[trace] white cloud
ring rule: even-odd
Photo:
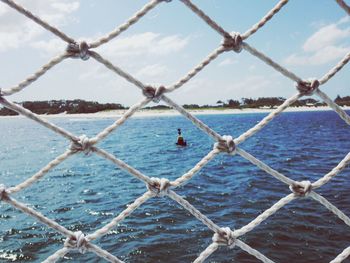
[[[293,65],[320,65],[328,63],[343,57],[347,53],[350,51],[350,44],[348,40],[350,36],[350,26],[349,24],[350,20],[348,17],[344,17],[338,21],[338,22],[323,26],[306,40],[302,47],[303,51],[301,54],[292,54],[285,59],[285,63]]]
[[[53,7],[59,11],[63,12],[64,13],[71,13],[78,9],[80,5],[80,3],[76,1],[72,2],[56,2],[52,3],[52,7]]]
[[[321,50],[319,50],[313,54],[311,55],[299,55],[293,54],[288,57],[285,61],[287,64],[296,65],[320,65],[325,64],[334,60],[337,60],[345,56],[346,53],[350,52],[350,47],[327,46]]]
[[[337,43],[341,40],[350,36],[350,27],[345,29],[343,29],[339,28],[337,24],[331,24],[320,29],[309,38],[306,41],[303,46],[303,50],[307,52],[312,52],[320,50],[320,49],[328,47]]]
[[[176,52],[181,50],[188,44],[189,38],[183,38],[178,35],[161,36],[161,35],[156,33],[150,32],[143,33],[137,34],[131,36],[118,38],[118,41],[114,42],[110,45],[105,45],[101,47],[101,51],[106,54],[110,56],[116,57],[135,56],[148,54],[153,55],[166,55],[170,53]]]
[[[238,62],[238,61],[231,58],[227,58],[225,59],[219,63],[218,64],[219,68],[220,67],[231,65],[239,63]]]
[[[89,83],[96,83],[100,83],[104,83],[103,84],[110,81],[113,82],[120,81],[124,82],[125,80],[124,79],[119,77],[113,72],[107,69],[106,68],[105,66],[90,59],[91,65],[90,63],[83,63],[83,65],[85,64],[85,66],[83,70],[81,70],[81,65],[75,63],[73,64],[80,65],[76,69],[78,72],[78,79],[82,81],[93,81]]]
[[[258,75],[252,75],[246,77],[242,79],[238,82],[235,82],[228,86],[225,90],[225,91],[231,93],[229,94],[233,94],[239,91],[245,91],[246,93],[245,97],[246,96],[251,96],[256,97],[257,92],[261,92],[266,90],[264,89],[267,88],[271,86],[272,82],[270,78],[266,78],[266,76]]]
[[[346,16],[342,18],[337,22],[338,25],[345,24],[349,22],[350,22],[350,16]]]
[[[37,41],[38,37],[42,35],[45,31],[42,27],[33,22],[29,19],[3,3],[0,3],[0,52],[2,52],[30,44],[34,41]],[[79,8],[79,1],[59,0],[44,1],[40,0],[33,0],[31,1],[22,1],[18,2],[24,6],[27,9],[33,12],[41,18],[54,25],[55,26],[61,26],[66,24],[70,19],[69,14],[70,14]]]
[[[158,77],[163,75],[167,73],[168,72],[168,68],[166,66],[159,64],[152,64],[154,65],[149,65],[144,67],[136,73],[136,76],[141,77],[145,76],[146,77]]]
[[[254,74],[249,75],[241,76],[238,81],[224,79],[220,81],[214,80],[209,76],[204,76],[199,78],[195,78],[189,82],[176,92],[169,94],[170,97],[179,102],[184,103],[215,104],[216,100],[238,99],[245,97],[254,97],[252,98],[260,97],[275,96],[282,93],[277,91],[280,85],[276,84],[280,78],[284,79],[278,74],[274,75],[272,74],[266,79],[266,75]]]
[[[255,68],[257,68],[255,64],[251,64],[248,69],[250,70],[248,71],[253,71],[257,69]]]
[[[37,26],[33,26],[30,22],[26,21],[22,23],[21,24],[21,28],[17,30],[17,28],[14,28],[10,26],[6,29],[4,30],[1,25],[0,28],[0,52],[6,51],[9,49],[17,48],[22,45],[23,45],[33,39],[39,35],[40,35],[41,29]]]
[[[0,7],[0,16],[4,15],[7,11],[8,13],[8,9],[5,5],[1,4]]]
[[[61,51],[62,53],[65,49],[67,45],[67,44],[60,39],[54,38],[47,41],[41,40],[30,43],[30,46],[37,49],[41,50],[43,54],[50,56],[51,58],[54,54],[55,55]]]

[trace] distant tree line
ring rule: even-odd
[[[26,101],[19,104],[33,112],[37,114],[53,114],[66,113],[70,114],[85,113],[93,113],[106,110],[125,109],[125,107],[120,104],[112,103],[107,103],[103,104],[96,102],[80,100],[52,100],[50,101]],[[4,107],[0,109],[0,116],[17,115],[17,113],[11,110]]]
[[[341,106],[350,106],[350,96],[341,97],[338,95],[335,100],[336,103]]]
[[[191,109],[215,108],[230,108],[234,109],[255,108],[273,108],[277,107],[283,103],[286,99],[282,97],[261,97],[256,99],[250,98],[242,98],[239,102],[239,100],[230,99],[225,101],[221,100],[217,101],[215,105],[204,105],[200,106],[196,104],[187,104],[183,105],[184,108]],[[322,106],[326,106],[326,103],[310,98],[302,99],[298,100],[291,105],[293,107],[307,106],[312,107]],[[350,103],[350,100],[348,99],[347,102]],[[350,97],[344,97],[344,98],[350,98]],[[342,105],[347,105],[346,103]]]
[[[52,100],[50,101],[26,101],[19,104],[37,114],[51,114],[66,113],[70,114],[83,113],[93,113],[106,110],[127,109],[120,104],[110,103],[100,104],[102,103],[80,100]],[[186,109],[224,108],[240,109],[249,108],[275,108],[282,104],[286,99],[282,97],[261,97],[256,99],[250,98],[243,98],[240,100],[229,99],[225,101],[220,100],[216,102],[216,105],[211,105],[185,104],[182,106]],[[307,106],[311,107],[326,106],[326,104],[312,98],[307,98],[298,100],[291,105],[293,107]],[[350,106],[350,96],[341,97],[338,95],[335,100],[336,103],[341,106]],[[5,108],[0,108],[0,116],[17,115],[17,113]],[[163,105],[157,105],[145,107],[145,109],[170,109],[170,107]]]
[[[230,108],[234,109],[255,108],[273,108],[277,107],[283,103],[286,99],[282,97],[261,97],[256,99],[250,98],[242,98],[239,102],[239,100],[230,99],[225,101],[221,100],[217,100],[216,105],[209,105],[187,104],[181,105],[186,109],[194,109],[217,108]],[[291,105],[293,107],[307,106],[311,107],[326,106],[326,103],[316,100],[312,98],[302,99],[298,100]],[[335,102],[342,102],[338,105],[350,105],[350,97],[346,97],[342,98],[338,96]],[[151,107],[146,107],[146,109],[170,109],[170,107],[163,105],[158,105]]]

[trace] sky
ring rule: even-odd
[[[169,3],[160,3],[136,24],[108,43],[99,47],[94,50],[122,69],[146,84],[167,86],[176,82],[220,45],[223,38],[178,0],[174,0]],[[305,80],[312,77],[320,78],[341,60],[350,50],[350,17],[333,0],[292,0],[261,29],[245,41]],[[185,85],[168,96],[181,104],[215,104],[218,100],[239,99],[245,97],[289,97],[296,93],[295,84],[291,81],[244,50],[240,53],[225,52]],[[102,102],[120,103],[129,107],[143,98],[140,90],[93,59],[85,61],[78,59],[67,59],[22,91],[7,98],[13,101],[63,99],[81,99]],[[14,86],[66,49],[66,43],[0,1],[0,88],[8,88]],[[123,23],[146,4],[148,0],[15,0],[23,6],[77,40],[91,41],[105,35]],[[229,32],[244,32],[261,19],[279,1],[244,0],[194,0],[192,1]],[[346,65],[341,72],[320,88],[331,97],[350,95],[350,65]]]

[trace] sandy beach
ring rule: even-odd
[[[188,110],[191,114],[198,115],[205,115],[228,114],[238,114],[261,113],[269,113],[275,109],[259,109],[251,108],[249,109],[202,109]],[[47,115],[40,115],[49,118],[108,118],[112,118],[123,115],[127,110],[111,110],[109,111],[103,111],[95,113],[69,114],[63,113],[59,114]],[[172,116],[176,116],[181,114],[175,110],[171,109],[141,109],[134,114],[134,117],[149,117]],[[290,107],[284,110],[284,112],[294,112],[317,111],[328,111],[333,110],[327,106],[323,106],[321,107]],[[23,116],[0,116],[0,118],[20,118]],[[349,106],[341,107],[345,110],[350,110]]]

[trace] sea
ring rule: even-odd
[[[11,196],[69,229],[89,234],[104,226],[147,190],[145,184],[107,160],[93,154],[86,155],[82,153],[73,156],[55,168],[32,186]],[[292,179],[314,181],[325,175],[341,161],[350,150],[350,127],[332,111],[314,112],[292,112],[282,113],[262,130],[239,146],[265,163]],[[167,197],[156,197],[149,200],[106,235],[93,242],[125,262],[192,262],[212,241],[213,232],[175,202]],[[238,155],[220,154],[207,165],[186,184],[174,190],[219,226],[237,229],[247,224],[290,192],[288,187]],[[97,145],[150,177],[163,177],[173,180],[187,172],[213,148],[214,140],[181,116],[134,117]],[[240,239],[272,260],[277,263],[316,263],[329,262],[350,245],[350,227],[319,203],[311,199],[303,198],[293,201]],[[0,118],[0,185],[13,186],[30,177],[70,146],[68,140],[26,118]],[[0,206],[0,262],[41,262],[63,246],[64,236],[1,201]],[[197,117],[221,134],[236,137],[258,123],[267,114],[263,113],[227,115],[202,115]],[[350,167],[346,169],[317,191],[350,217]],[[79,136],[83,134],[91,137],[115,121],[111,118],[101,119],[66,117],[62,118],[49,118],[52,122]],[[260,261],[237,247],[220,247],[206,262],[223,262],[252,263]],[[61,262],[105,262],[92,253],[70,252]],[[182,129],[189,146],[183,148],[175,146],[178,128]],[[342,262],[350,262],[349,258]]]

